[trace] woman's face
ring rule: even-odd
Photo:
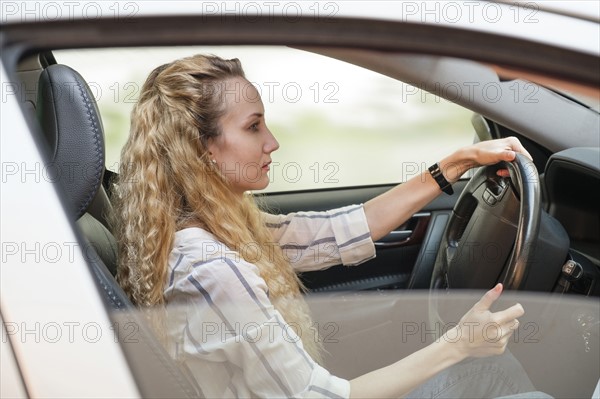
[[[241,195],[246,191],[264,189],[269,183],[268,171],[271,160],[270,154],[279,148],[279,144],[265,124],[264,112],[264,106],[259,94],[253,85],[243,78],[234,78],[224,82],[225,87],[221,92],[222,99],[226,104],[226,110],[220,121],[221,134],[208,142],[208,149],[212,160],[216,160],[216,165],[229,180],[235,192]]]

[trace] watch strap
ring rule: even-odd
[[[442,191],[451,196],[454,192],[452,187],[450,183],[446,179],[443,174],[437,162],[428,168],[428,170],[431,175],[437,183]]]

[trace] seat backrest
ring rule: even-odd
[[[47,168],[53,181],[58,181],[62,186],[69,211],[92,246],[113,275],[116,273],[116,241],[107,227],[106,216],[110,209],[110,204],[102,184],[105,160],[105,152],[103,128],[98,108],[86,82],[75,70],[63,65],[51,65],[42,72],[39,79],[36,113],[42,129],[50,147],[50,160]]]
[[[194,379],[189,376],[173,361],[153,334],[145,319],[133,306],[114,278],[117,262],[116,242],[106,223],[106,216],[111,207],[102,185],[105,163],[105,151],[103,127],[95,100],[85,80],[74,70],[67,66],[58,64],[47,67],[40,76],[36,113],[50,149],[49,161],[46,170],[53,173],[52,180],[60,184],[70,213],[79,228],[82,241],[87,244],[85,253],[93,276],[109,309],[109,315],[119,328],[124,337],[131,336],[132,326],[135,331],[135,339],[124,340],[120,343],[143,397],[162,398],[190,398],[202,396],[200,388],[193,383]]]

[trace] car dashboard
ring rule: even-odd
[[[542,178],[545,202],[545,207],[548,213],[560,222],[568,234],[570,241],[569,258],[562,271],[562,281],[559,288],[567,292],[596,296],[600,295],[600,148],[581,147],[568,149],[553,154],[548,161]]]

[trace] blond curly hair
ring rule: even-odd
[[[315,361],[320,361],[321,347],[304,301],[300,281],[279,247],[273,248],[273,240],[253,196],[245,195],[242,199],[232,191],[226,177],[216,170],[208,156],[208,140],[221,134],[219,120],[226,110],[220,94],[224,81],[246,76],[238,59],[225,60],[215,56],[197,55],[163,65],[152,71],[142,88],[140,97],[132,112],[130,136],[122,151],[119,175],[115,191],[115,228],[119,249],[118,281],[133,303],[142,307],[152,307],[165,304],[163,294],[167,276],[168,258],[173,246],[175,232],[186,227],[194,226],[203,228],[231,249],[237,250],[241,257],[257,266],[268,287],[270,299],[289,324],[311,334],[300,334],[305,348]]]

